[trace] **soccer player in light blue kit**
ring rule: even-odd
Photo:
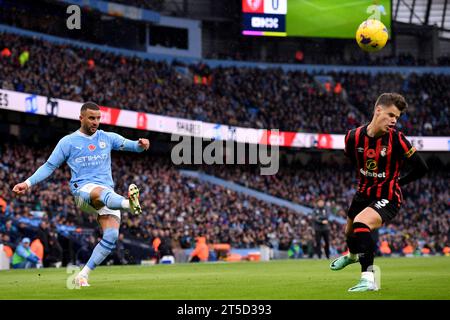
[[[81,127],[77,131],[62,138],[57,145],[47,161],[30,177],[25,181],[14,186],[13,191],[19,194],[23,194],[31,187],[42,181],[51,175],[55,169],[66,161],[71,170],[70,187],[77,206],[85,212],[98,214],[98,221],[103,231],[103,238],[94,249],[90,259],[75,279],[75,286],[89,286],[88,281],[89,274],[97,265],[101,264],[114,248],[119,235],[120,219],[120,209],[130,210],[134,214],[141,214],[142,210],[139,201],[139,190],[136,185],[130,184],[127,199],[113,191],[114,185],[111,172],[111,150],[141,152],[148,149],[150,145],[149,140],[141,138],[137,141],[131,141],[115,133],[98,130],[101,117],[100,109],[94,102],[86,102],[81,106],[80,117]]]

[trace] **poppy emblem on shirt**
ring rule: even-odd
[[[103,149],[106,147],[106,143],[103,141],[99,141],[99,146],[102,150]]]
[[[96,148],[96,146],[92,144],[91,143],[88,147],[88,148],[90,151],[94,151]]]
[[[375,150],[373,149],[368,149],[366,153],[367,157],[370,158],[374,158],[376,154]]]

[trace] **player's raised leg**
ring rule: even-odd
[[[139,201],[139,190],[135,184],[131,184],[129,187],[129,191],[128,193],[129,199],[126,198],[116,193],[112,190],[108,188],[97,187],[92,190],[90,194],[91,201],[93,208],[100,209],[103,205],[110,209],[115,210],[121,209],[130,210],[134,214],[141,214],[142,210]]]
[[[119,233],[120,222],[119,218],[113,215],[103,215],[98,217],[99,222],[103,231],[103,236],[101,241],[97,245],[94,249],[90,258],[87,263],[81,271],[75,278],[75,285],[83,287],[89,286],[88,279],[90,272],[103,262],[106,258],[115,248]]]

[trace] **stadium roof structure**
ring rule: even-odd
[[[393,20],[397,22],[420,25],[436,26],[440,31],[440,36],[444,38],[450,38],[450,0],[393,0],[392,4]]]

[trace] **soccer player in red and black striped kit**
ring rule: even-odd
[[[355,286],[349,289],[350,292],[363,291],[374,291],[378,290],[374,277],[373,269],[374,255],[376,246],[370,232],[381,227],[385,223],[393,219],[398,213],[402,200],[401,186],[420,178],[427,172],[428,168],[425,162],[415,149],[402,133],[394,128],[401,114],[407,110],[407,103],[402,95],[394,93],[384,93],[379,96],[375,104],[373,117],[370,123],[349,131],[345,137],[345,154],[358,169],[359,179],[359,186],[347,214],[346,236],[349,253],[334,260],[329,267],[333,270],[340,270],[348,265],[359,261],[361,265],[362,275],[360,282]],[[408,172],[400,177],[400,173],[406,163],[412,168]]]

